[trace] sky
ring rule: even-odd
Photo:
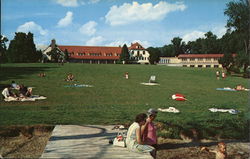
[[[223,36],[226,32],[226,25],[228,18],[224,13],[226,8],[226,4],[233,0],[132,0],[43,0],[1,0],[1,34],[5,36],[11,41],[14,37],[16,32],[34,33],[34,41],[38,49],[49,45],[54,38],[58,45],[104,46],[117,46],[127,44],[129,47],[132,42],[139,42],[144,47],[161,47],[170,44],[173,37],[181,37],[185,42],[192,41],[198,38],[203,37],[206,32],[211,31],[219,38]]]

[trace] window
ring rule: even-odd
[[[187,67],[187,65],[183,65],[183,67]]]
[[[218,65],[214,65],[214,68],[218,68],[220,66]]]
[[[203,58],[198,58],[198,61],[203,61]]]
[[[195,67],[195,65],[190,65],[190,67]]]
[[[206,58],[206,61],[211,61],[211,58]]]
[[[210,68],[212,66],[210,65],[206,65],[206,68]]]
[[[195,61],[195,58],[190,58],[190,61]]]
[[[182,61],[187,61],[187,58],[182,58]]]
[[[143,51],[143,55],[145,55],[145,51]]]
[[[202,65],[198,65],[198,67],[202,67]]]

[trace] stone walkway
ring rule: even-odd
[[[109,144],[109,140],[116,136],[118,130],[112,130],[113,126],[88,125],[81,126],[77,125],[57,125],[54,129],[51,137],[46,146],[41,158],[70,158],[93,159],[153,159],[149,154],[142,154],[131,152],[129,152],[126,148],[113,146],[112,144]]]

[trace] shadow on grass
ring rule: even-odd
[[[54,67],[18,67],[12,66],[14,67],[4,66],[0,65],[0,81],[9,80],[11,81],[17,79],[23,79],[27,78],[27,76],[34,74],[38,74],[47,70],[51,68],[56,68]]]
[[[208,147],[213,146],[218,144],[218,142],[223,142],[227,144],[228,143],[244,142],[248,142],[247,141],[231,140],[230,141],[226,140],[221,140],[223,141],[216,141],[204,143],[198,142],[181,143],[165,143],[157,145],[157,150],[162,150],[173,149],[182,148],[197,147],[204,147],[202,146]]]

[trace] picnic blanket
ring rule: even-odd
[[[179,113],[180,111],[174,107],[170,107],[167,109],[158,108],[158,111],[165,112]]]
[[[158,85],[160,84],[157,83],[141,83],[139,84],[151,86]]]
[[[210,108],[208,109],[212,112],[227,112],[231,114],[236,114],[240,111],[233,109],[222,109],[214,108]]]
[[[34,101],[39,100],[46,99],[48,98],[44,96],[34,95],[30,96],[32,97],[22,98],[18,98],[12,97],[4,98],[4,101],[8,102],[13,101],[22,101],[20,102],[27,101]]]
[[[75,84],[71,85],[66,85],[63,87],[93,87],[93,85],[81,84]]]

